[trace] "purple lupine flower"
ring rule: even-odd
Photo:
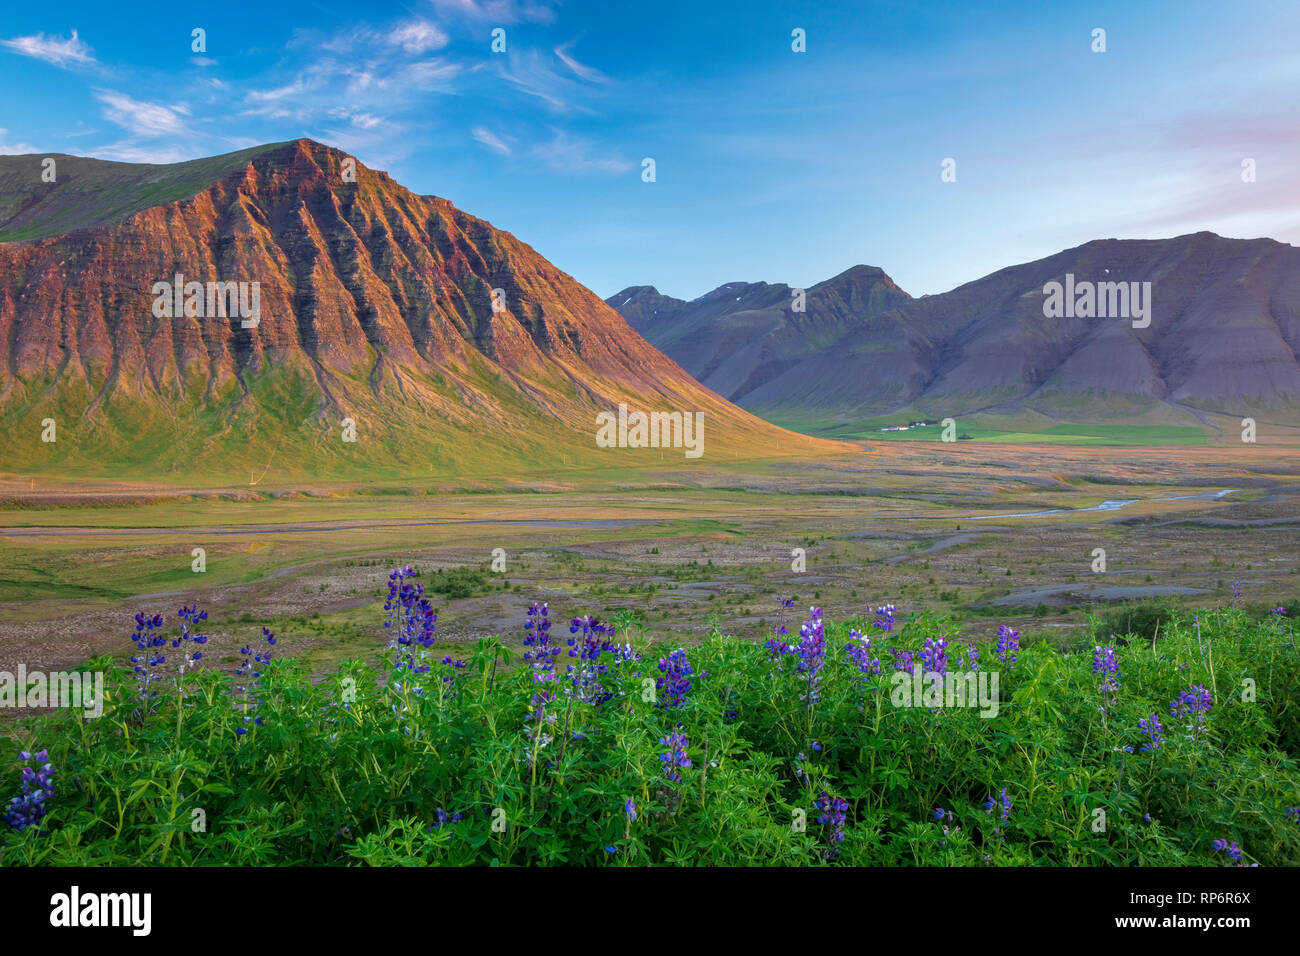
[[[1164,741],[1158,715],[1153,713],[1146,718],[1138,719],[1139,730],[1149,738],[1149,742],[1141,747],[1142,752],[1153,751],[1160,748]]]
[[[1242,857],[1242,851],[1238,843],[1234,841],[1230,843],[1226,840],[1220,839],[1215,839],[1212,844],[1212,849],[1217,852],[1226,852],[1229,857],[1240,864]]]
[[[965,644],[966,658],[966,668],[969,670],[976,670],[978,667],[978,662],[980,658],[980,653],[977,647],[973,644]]]
[[[872,675],[881,675],[881,669],[880,660],[872,653],[871,638],[855,629],[850,631],[849,636],[850,642],[846,646],[846,651],[850,659],[857,667],[864,679]]]
[[[849,807],[847,801],[840,797],[834,796],[823,790],[812,808],[820,811],[817,822],[828,829],[826,836],[827,847],[823,852],[823,858],[827,860],[835,859],[840,851],[838,844],[844,841],[844,827]]]
[[[947,639],[941,635],[934,637],[927,637],[920,652],[923,669],[925,673],[936,673],[941,676],[946,675],[948,662],[947,647]]]
[[[207,611],[199,612],[196,605],[182,606],[177,612],[182,622],[182,629],[180,635],[171,641],[173,648],[184,648],[182,655],[182,662],[179,670],[182,675],[186,669],[193,668],[203,657],[202,651],[190,651],[191,644],[201,646],[207,644],[207,637],[193,629],[208,618]]]
[[[625,803],[625,813],[629,823],[637,821],[637,807],[633,799],[630,796]]]
[[[389,575],[388,594],[384,609],[389,615],[383,626],[393,634],[389,646],[398,651],[395,662],[395,670],[407,670],[415,674],[427,673],[431,667],[423,662],[424,651],[434,644],[437,617],[424,593],[423,586],[413,581],[418,573],[408,566],[392,570]],[[414,651],[420,649],[418,662]]]
[[[1185,719],[1191,721],[1187,726],[1194,738],[1207,730],[1206,718],[1212,707],[1212,696],[1209,690],[1199,685],[1194,685],[1190,690],[1180,692],[1178,699],[1172,702],[1170,706],[1172,716],[1176,719]]]
[[[1098,690],[1107,698],[1099,708],[1100,712],[1105,713],[1107,704],[1113,706],[1118,703],[1116,696],[1119,691],[1119,684],[1120,668],[1112,645],[1095,646],[1093,665],[1093,674],[1104,675],[1104,679]]]
[[[999,817],[995,824],[993,833],[1000,843],[1005,840],[1005,832],[1002,827],[1009,819],[1012,806],[1012,802],[1009,796],[1007,788],[1003,788],[997,798],[991,797],[986,801],[985,808],[986,814],[992,815],[995,807],[1000,804]]]
[[[889,651],[893,658],[893,664],[894,670],[904,671],[910,673],[914,670],[915,665],[914,652],[910,650],[896,649],[891,649]]]
[[[608,664],[601,661],[602,655],[608,652],[617,656],[622,649],[614,644],[614,628],[589,615],[571,620],[570,633],[575,634],[581,629],[581,638],[568,638],[569,657],[578,658],[581,663],[576,668],[569,664],[568,673],[572,676],[575,692],[580,700],[599,705],[611,699],[613,694],[604,690],[600,678],[608,671]]]
[[[11,799],[4,818],[6,823],[21,832],[30,827],[37,827],[48,813],[47,801],[54,796],[52,764],[48,762],[48,751],[43,749],[34,754],[26,751],[20,752],[19,758],[25,765],[20,774],[20,795]]]
[[[946,846],[946,838],[950,833],[954,816],[952,811],[937,807],[935,807],[933,819],[939,822],[944,839],[939,840],[939,847]],[[961,830],[958,826],[957,830]]]
[[[805,675],[806,691],[803,696],[808,706],[817,703],[820,697],[821,674],[825,661],[825,635],[821,608],[813,607],[810,610],[810,619],[801,626],[799,643],[795,649],[799,659],[797,671]]]
[[[143,704],[157,695],[152,688],[152,684],[163,679],[162,673],[158,673],[158,668],[166,662],[166,657],[156,650],[166,646],[169,640],[157,631],[163,624],[162,614],[150,615],[138,613],[134,616],[136,627],[132,639],[141,653],[129,659],[137,682],[139,698]]]
[[[693,670],[688,660],[684,649],[679,648],[672,651],[666,659],[660,659],[658,665],[661,675],[656,681],[657,700],[666,710],[684,706],[687,694],[693,686],[692,676]]]
[[[457,678],[457,671],[465,669],[468,665],[465,660],[453,658],[449,655],[445,655],[441,662],[442,666],[447,669],[441,679],[445,687],[443,695],[443,699],[454,699],[457,694],[456,682]]]
[[[1231,592],[1234,599],[1240,598],[1243,594],[1241,587],[1243,581],[1233,581],[1230,585]]]
[[[1300,805],[1296,806],[1285,808],[1284,813],[1284,817],[1291,817],[1293,822],[1300,826]]]
[[[778,621],[774,628],[774,636],[768,639],[764,645],[769,653],[769,661],[779,660],[782,656],[793,652],[794,648],[783,639],[790,632],[784,621],[784,611],[794,605],[793,599],[779,598],[780,608],[778,615]]]
[[[436,820],[433,825],[432,829],[435,830],[440,828],[444,825],[457,823],[463,819],[463,815],[459,813],[450,814],[439,806],[436,810]]]
[[[1271,615],[1287,617],[1287,610],[1285,606],[1278,606],[1270,610]]]
[[[659,758],[663,765],[665,779],[670,782],[678,784],[681,780],[681,769],[692,767],[692,763],[686,753],[689,746],[689,739],[679,730],[668,736],[661,738],[659,743],[667,747],[667,752],[660,754]]]
[[[895,622],[896,607],[892,603],[875,607],[875,619],[871,625],[885,632],[892,631]],[[868,609],[870,612],[871,608],[869,605]]]
[[[1199,685],[1194,685],[1190,690],[1181,692],[1178,699],[1171,703],[1171,711],[1174,716],[1191,716],[1198,713],[1208,713],[1212,708],[1212,696],[1209,690]]]
[[[271,630],[264,626],[262,631],[265,648],[254,651],[251,646],[245,646],[240,650],[241,658],[240,663],[235,672],[236,677],[250,676],[252,680],[260,682],[262,670],[272,660],[272,648],[277,644],[277,638]],[[243,708],[242,720],[245,724],[250,723],[254,726],[264,726],[263,716],[249,712],[255,710],[261,702],[255,695],[255,690],[248,685],[235,685]],[[237,736],[244,736],[249,732],[246,726],[238,726],[235,731]]]
[[[1120,672],[1113,645],[1096,646],[1094,653],[1093,674],[1112,674],[1118,676]]]
[[[999,626],[996,653],[1001,662],[1013,667],[1017,662],[1020,649],[1020,637],[1017,631],[1003,624]]]
[[[533,603],[527,613],[523,645],[527,648],[522,659],[530,663],[533,673],[533,683],[543,685],[534,692],[532,702],[534,706],[541,706],[554,700],[554,695],[546,686],[555,683],[558,679],[555,673],[555,660],[561,649],[551,643],[549,632],[551,625],[548,605]]]

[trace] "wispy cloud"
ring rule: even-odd
[[[598,155],[592,143],[572,136],[562,131],[554,130],[551,141],[533,146],[531,154],[555,171],[615,175],[626,173],[634,167],[635,163],[610,155]]]
[[[58,36],[47,37],[42,33],[0,41],[1,45],[18,54],[37,59],[65,68],[72,66],[88,66],[96,63],[90,47],[79,39],[77,31],[73,29],[69,40]]]
[[[506,25],[523,22],[550,23],[555,17],[554,5],[540,0],[431,0],[431,4],[440,15],[447,17],[456,17],[472,21]]]
[[[162,136],[183,132],[187,127],[188,108],[180,105],[170,106],[136,100],[129,96],[115,91],[102,89],[94,91],[96,98],[105,104],[104,117],[137,136],[146,137]]]
[[[3,140],[8,138],[8,130],[0,127],[0,154],[25,154],[39,152],[33,145],[20,142],[12,144],[4,143]]]
[[[609,81],[608,77],[600,71],[592,67],[582,64],[569,54],[568,51],[576,41],[570,42],[554,48],[553,52],[574,74],[583,79],[592,82],[605,83]]]
[[[511,154],[511,147],[498,136],[483,126],[473,127],[472,135],[475,140],[503,154],[507,155]]]
[[[388,41],[410,54],[422,54],[431,50],[443,49],[449,42],[448,35],[430,21],[418,20],[398,25],[389,35]]]
[[[174,134],[185,131],[189,109],[183,106],[171,106],[135,100],[128,95],[111,90],[100,89],[95,91],[95,97],[105,104],[104,117],[137,136],[148,137]]]
[[[578,82],[567,72],[571,69],[558,50],[554,51],[558,59],[566,64],[566,72],[562,73],[556,69],[556,59],[536,50],[530,50],[523,53],[510,53],[508,61],[497,65],[501,76],[522,92],[540,99],[558,113],[582,112],[587,113],[593,112],[583,101],[592,95],[593,88],[587,84]]]

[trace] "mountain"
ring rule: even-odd
[[[911,300],[881,269],[860,265],[804,291],[802,304],[796,300],[798,291],[784,284],[730,282],[690,302],[664,296],[649,286],[631,287],[605,300],[626,318],[630,325],[676,361],[704,385],[743,407],[766,405],[764,388],[801,364],[814,359],[865,320]]]
[[[55,183],[42,182],[42,156],[0,156],[0,427],[8,437],[0,470],[193,477],[491,474],[587,464],[606,467],[681,459],[683,451],[596,447],[596,415],[626,403],[630,410],[701,412],[705,423],[704,460],[819,453],[839,447],[780,430],[718,398],[650,345],[595,295],[512,236],[436,197],[417,195],[333,148],[301,139],[173,165],[127,164],[55,155]],[[41,442],[44,420],[54,419],[57,442]],[[240,303],[260,306],[255,321],[232,311]],[[349,419],[357,441],[344,441]]]
[[[1097,240],[1034,262],[1009,267],[943,294],[891,303],[882,291],[868,304],[837,307],[809,293],[807,317],[793,316],[780,300],[751,311],[745,291],[737,300],[729,290],[784,289],[779,286],[726,286],[690,303],[665,299],[646,286],[626,290],[610,299],[649,340],[722,395],[769,419],[825,429],[835,423],[888,415],[938,417],[978,414],[1071,422],[1122,421],[1198,421],[1204,413],[1293,415],[1300,403],[1300,249],[1269,239],[1237,240],[1206,232],[1159,240]],[[1142,319],[1047,317],[1045,287],[1052,282],[1076,285],[1124,282],[1140,296],[1149,282],[1151,312],[1146,327]],[[752,334],[776,336],[761,348],[733,335],[733,363],[748,363],[746,373],[737,373],[720,353],[706,359],[707,343],[727,341],[734,323],[743,323]],[[760,324],[757,315],[772,316],[771,327]],[[798,360],[781,361],[781,349]]]

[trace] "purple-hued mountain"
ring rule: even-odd
[[[792,291],[784,285],[731,283],[690,302],[662,296],[650,286],[630,287],[607,300],[638,331],[708,387],[749,410],[777,420],[828,423],[903,411],[947,415],[1040,413],[1063,422],[1131,418],[1165,410],[1191,415],[1204,411],[1236,413],[1300,409],[1300,249],[1269,239],[1228,239],[1204,232],[1161,240],[1097,240],[1037,261],[1007,268],[943,294],[912,300],[878,269],[859,266],[807,290],[807,313],[792,312]],[[1090,285],[1095,292],[1092,317],[1049,317],[1045,290],[1053,281],[1080,297]],[[1115,282],[1135,293],[1125,317],[1113,315],[1122,305]],[[1149,325],[1133,315],[1149,290]]]

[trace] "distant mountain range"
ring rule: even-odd
[[[757,415],[817,432],[856,419],[986,415],[1062,421],[1197,421],[1204,413],[1293,415],[1300,402],[1300,249],[1268,239],[1235,240],[1204,232],[1161,240],[1097,240],[1040,260],[1007,268],[943,294],[912,299],[879,269],[861,265],[806,290],[805,312],[794,311],[794,289],[765,283],[730,283],[689,302],[661,295],[651,286],[630,287],[606,300],[638,331],[704,384]],[[1079,296],[1092,284],[1094,317],[1055,317],[1045,289],[1054,282]],[[1122,283],[1136,295],[1129,312],[1150,292],[1150,318],[1117,316],[1120,290],[1103,283]]]
[[[0,427],[6,436],[0,472],[44,468],[137,477],[165,474],[238,477],[475,473],[498,474],[582,463],[607,466],[682,459],[682,450],[596,447],[597,414],[618,410],[704,413],[706,459],[821,453],[836,446],[780,430],[722,400],[649,345],[598,297],[515,238],[435,197],[417,195],[338,151],[309,140],[296,140],[192,162],[153,166],[56,155],[54,182],[42,179],[44,156],[0,156]],[[235,308],[254,283],[259,312],[254,322]],[[41,442],[47,418],[55,421],[57,442]]]

